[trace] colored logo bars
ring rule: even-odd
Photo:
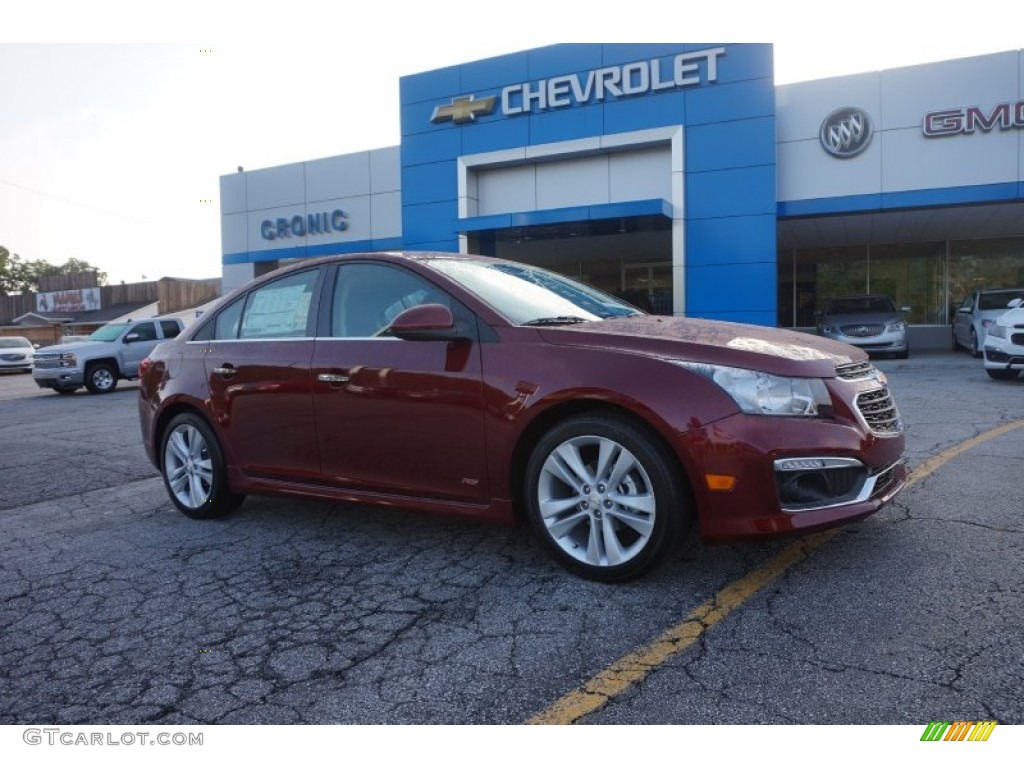
[[[870,142],[872,134],[871,122],[866,112],[857,108],[845,107],[834,111],[825,118],[820,129],[820,142],[825,151],[838,158],[848,158],[853,157],[864,151]]]
[[[930,721],[920,740],[925,741],[987,741],[998,722],[995,721],[957,721],[953,722],[945,721]]]

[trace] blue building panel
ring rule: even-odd
[[[402,168],[402,197],[403,205],[415,205],[448,201],[453,205],[457,202],[458,190],[457,177],[449,162],[439,162],[422,165],[406,166]]]
[[[767,79],[770,84],[774,84],[774,71],[773,46],[768,43],[751,43],[747,44],[718,44],[726,48],[726,53],[718,59],[718,83],[725,84],[746,80]],[[770,85],[773,91],[775,86]],[[701,46],[700,50],[706,46]]]
[[[689,173],[764,165],[774,162],[774,156],[766,152],[766,143],[770,141],[774,146],[774,122],[772,118],[765,117],[706,125],[687,127],[685,147],[686,161],[685,168]]]
[[[775,214],[775,164],[748,168],[687,174],[685,196],[688,219],[712,218],[766,214]]]
[[[530,51],[528,80],[542,79],[576,73],[582,74],[590,70],[603,66],[603,45],[598,43],[576,43],[551,46]]]
[[[675,90],[654,96],[648,95],[613,100],[604,104],[604,134],[612,134],[675,125],[682,125],[686,123],[686,102],[685,91]]]
[[[604,134],[604,119],[603,106],[598,105],[578,106],[536,113],[532,113],[527,117],[518,116],[512,119],[522,119],[529,120],[530,129],[530,145],[542,144],[598,136]]]
[[[462,152],[467,155],[502,150],[511,147],[520,147],[529,145],[530,128],[528,119],[509,119],[500,118],[483,120],[465,127],[457,129],[462,135]]]
[[[476,95],[490,95],[496,90],[507,85],[524,82],[530,79],[529,68],[529,52],[520,52],[487,59],[469,64],[460,66],[460,89],[465,93],[480,92]]]
[[[708,313],[715,313],[730,320],[731,313],[744,312],[763,312],[772,315],[771,325],[775,325],[777,298],[776,294],[777,276],[777,263],[773,253],[771,261],[752,264],[731,264],[688,267],[686,278],[686,300],[687,314],[691,316],[704,316]]]
[[[772,79],[761,79],[690,90],[686,92],[687,102],[687,124],[692,125],[716,123],[753,117],[775,117],[775,94]],[[774,151],[774,127],[773,129],[773,153]]]
[[[451,97],[443,97],[439,99],[418,102],[401,106],[400,111],[400,131],[404,141],[407,136],[418,134],[436,134],[453,129],[451,122],[432,123],[431,120],[435,107],[450,103]]]
[[[775,215],[763,214],[752,216],[733,216],[718,218],[691,220],[687,225],[687,238],[686,261],[689,266],[705,266],[717,264],[738,264],[759,263],[775,259],[777,222]]]
[[[438,162],[445,162],[462,153],[461,132],[457,128],[445,131],[433,132],[429,134],[412,134],[404,136],[401,147],[401,161],[403,166],[415,166]]]
[[[403,204],[403,241],[407,247],[417,247],[426,242],[455,242],[457,248],[457,234],[452,226],[457,217],[457,206],[452,202],[438,202],[417,205]]]
[[[459,65],[399,78],[400,105],[403,106],[419,102],[435,100],[458,94],[461,90],[461,73]]]

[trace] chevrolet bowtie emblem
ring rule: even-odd
[[[431,119],[431,123],[438,123],[450,120],[455,124],[460,124],[474,121],[479,116],[491,114],[494,110],[496,97],[492,96],[477,100],[473,95],[452,98],[451,104],[435,107]]]

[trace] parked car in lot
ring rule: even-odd
[[[49,388],[60,394],[71,394],[84,385],[92,395],[113,392],[119,379],[133,379],[137,377],[140,362],[162,341],[176,337],[184,327],[182,319],[154,317],[141,320],[109,324],[97,330],[86,341],[50,346],[36,353],[34,376],[36,384],[41,388]]]
[[[828,301],[819,318],[818,331],[820,335],[858,347],[870,353],[887,353],[903,359],[908,357],[910,348],[907,333],[906,313],[911,312],[909,307],[897,308],[895,302],[888,296],[881,294],[839,296]]]
[[[952,350],[967,349],[975,357],[981,357],[987,330],[997,317],[1007,311],[1010,300],[1024,297],[1024,288],[1012,289],[976,290],[966,297],[952,319]]]
[[[1010,303],[1010,309],[1000,315],[988,326],[983,349],[984,355],[984,365],[987,373],[991,378],[999,380],[1016,379],[1024,368],[1024,298],[1015,298]]]
[[[33,359],[36,346],[26,338],[18,336],[0,336],[0,371],[18,371],[28,373],[33,370]]]
[[[707,539],[751,537],[817,529],[864,518],[894,496],[905,483],[903,424],[885,381],[862,350],[826,339],[765,327],[650,315],[580,283],[531,266],[476,256],[389,253],[337,256],[288,266],[238,288],[175,339],[159,345],[141,366],[139,412],[143,442],[176,507],[190,518],[212,518],[234,510],[248,493],[269,493],[405,507],[512,525],[520,514],[529,520],[549,553],[566,568],[585,577],[614,582],[637,576],[663,561],[694,521]]]

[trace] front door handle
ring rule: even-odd
[[[350,378],[348,375],[342,374],[320,373],[317,377],[320,382],[332,384],[345,384],[349,382]]]
[[[229,363],[213,369],[213,373],[223,376],[228,377],[232,376],[237,373],[237,369]]]

